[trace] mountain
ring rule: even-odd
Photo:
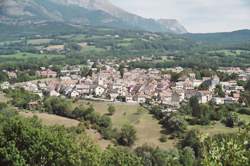
[[[188,31],[176,20],[169,19],[165,19],[157,20],[144,18],[128,12],[114,5],[107,0],[0,0],[0,23],[20,23],[24,24],[25,23],[46,21],[50,21],[65,22],[71,24],[100,26],[117,27],[115,28],[131,29],[142,30],[156,32],[184,33]]]
[[[250,30],[244,29],[246,30],[241,30],[230,32],[211,33],[199,33],[195,34],[189,33],[183,35],[188,38],[189,38],[194,41],[198,42],[202,44],[211,44],[215,45],[222,44],[227,44],[244,43],[250,43]]]

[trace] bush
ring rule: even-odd
[[[121,131],[118,137],[117,141],[120,145],[129,146],[133,145],[136,139],[136,131],[133,126],[127,124],[125,125],[121,128]]]
[[[162,135],[159,140],[161,141],[159,142],[164,142],[162,143],[167,142],[167,136],[166,135]]]
[[[116,111],[115,107],[113,105],[109,105],[108,109],[109,115],[113,115]]]
[[[238,113],[243,114],[250,115],[250,108],[243,108],[239,109]]]
[[[6,103],[0,102],[0,110],[7,108],[8,106]]]
[[[222,121],[226,126],[227,127],[233,128],[238,122],[239,121],[238,117],[236,113],[228,113],[228,114]]]
[[[168,132],[174,135],[178,136],[183,133],[186,129],[187,127],[187,123],[183,117],[178,115],[171,115],[168,117],[164,117],[166,118],[162,120],[163,127],[164,126],[167,130]]]

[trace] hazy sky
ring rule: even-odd
[[[241,29],[250,29],[250,0],[109,0],[116,5],[130,12],[149,18],[174,18],[178,20],[187,28],[189,32],[212,32],[231,31]]]

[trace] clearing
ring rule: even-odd
[[[162,131],[164,130],[158,122],[148,111],[141,107],[137,104],[117,103],[102,102],[88,101],[82,100],[78,103],[88,105],[92,104],[96,111],[103,115],[108,113],[108,107],[111,103],[116,109],[116,111],[113,116],[110,116],[114,127],[119,129],[120,128],[125,124],[129,124],[134,126],[137,132],[137,140],[135,143],[135,147],[140,146],[146,144],[154,146],[158,146],[164,149],[174,148],[175,144],[176,144],[176,140],[167,140],[167,142],[163,143],[159,141],[162,135]]]

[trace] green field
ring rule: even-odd
[[[94,47],[96,46],[86,46],[82,48],[81,51],[82,52],[100,52],[105,51],[105,49]]]
[[[49,39],[43,38],[45,39],[32,39],[27,41],[27,44],[32,45],[39,45],[48,44],[54,39]]]
[[[8,58],[12,59],[10,58],[17,59],[23,59],[36,58],[40,58],[38,59],[43,58],[49,58],[60,57],[64,57],[64,55],[47,54],[37,54],[29,53],[21,52],[19,53],[7,55],[0,55],[0,58]]]
[[[209,51],[209,53],[224,53],[226,57],[227,56],[238,56],[242,53],[249,53],[249,51],[243,50],[218,50],[216,51]]]
[[[250,123],[250,115],[248,115],[238,114],[241,121],[242,120],[247,122]]]
[[[193,129],[198,130],[203,133],[208,135],[211,136],[218,134],[229,133],[237,132],[240,129],[238,128],[229,128],[224,126],[226,125],[223,125],[223,124],[219,122],[215,122],[215,124],[207,126],[202,126],[198,125],[188,126],[188,130],[192,130]]]
[[[4,93],[0,91],[0,102],[1,102],[5,103],[9,101],[9,98],[6,97]]]
[[[112,122],[114,127],[119,129],[122,125],[127,124],[127,123],[132,125],[136,128],[137,134],[137,140],[135,143],[135,147],[140,145],[147,144],[154,146],[158,146],[165,149],[172,148],[173,148],[176,142],[175,140],[170,140],[170,138],[167,142],[163,143],[159,141],[159,140],[162,135],[162,131],[164,130],[158,122],[149,112],[138,105],[136,104],[116,103],[112,103],[115,107],[116,111],[112,117],[111,115]],[[81,104],[92,104],[96,111],[103,115],[108,113],[108,107],[110,103],[104,102],[82,101],[78,102]]]

